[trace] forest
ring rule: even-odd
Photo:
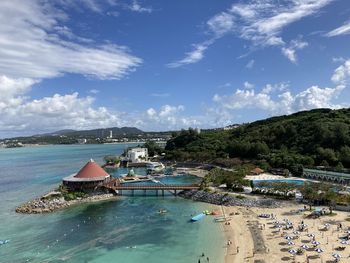
[[[173,132],[172,137],[166,144],[166,158],[181,161],[193,161],[217,163],[224,163],[230,166],[244,162],[253,162],[264,169],[275,167],[286,168],[296,173],[300,171],[300,167],[309,167],[318,166],[331,167],[337,170],[341,170],[345,168],[350,168],[350,109],[341,109],[337,110],[327,109],[317,109],[308,111],[304,111],[289,115],[280,116],[241,125],[236,128],[229,130],[220,129],[203,131],[199,133],[195,129],[183,130],[179,132]]]

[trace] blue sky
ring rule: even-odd
[[[185,1],[115,0],[1,0],[0,8],[0,137],[26,135],[69,128],[84,129],[118,126],[134,126],[147,131],[177,129],[191,127],[208,128],[253,121],[271,116],[293,113],[297,111],[323,107],[336,108],[349,107],[350,93],[348,85],[350,74],[350,4],[348,0],[257,0],[239,1],[189,0]]]

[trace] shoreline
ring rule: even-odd
[[[220,223],[223,232],[226,251],[224,263],[241,262],[253,263],[294,262],[308,262],[312,263],[327,262],[334,262],[333,254],[336,253],[340,254],[342,258],[347,258],[350,252],[350,246],[344,245],[340,242],[342,237],[346,236],[347,231],[350,227],[349,213],[338,211],[331,215],[327,214],[317,218],[312,218],[308,216],[312,211],[306,210],[302,211],[303,205],[290,201],[287,206],[276,208],[242,207],[226,207],[217,205],[216,208],[224,211],[225,215],[233,214],[229,225],[225,224],[224,222]],[[295,226],[291,229],[286,229],[284,225],[287,219]],[[307,229],[297,231],[302,221],[307,225]],[[288,250],[294,249],[303,253],[293,255]],[[260,214],[264,214],[273,215],[273,218],[267,218],[259,217]],[[288,246],[287,236],[292,236],[292,242]],[[324,253],[317,253],[314,248],[321,248]],[[283,226],[276,229],[276,221],[280,222]],[[321,245],[313,245],[312,242],[316,240]],[[307,249],[300,249],[303,245]],[[232,241],[229,245],[228,241]]]
[[[31,200],[20,205],[15,209],[16,213],[27,214],[39,214],[56,212],[56,211],[76,205],[87,203],[91,203],[100,201],[115,200],[119,197],[111,193],[107,194],[99,194],[91,195],[87,197],[83,198],[79,198],[72,200],[66,200],[62,197],[46,198],[46,196],[50,196],[53,192],[47,194],[37,198]]]

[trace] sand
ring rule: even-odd
[[[300,212],[296,212],[304,206],[288,202],[285,207],[266,209],[258,208],[226,207],[223,208],[226,215],[234,213],[239,213],[231,216],[230,226],[222,222],[221,224],[227,238],[225,244],[227,251],[225,261],[227,263],[240,262],[265,263],[276,262],[336,262],[332,254],[337,253],[343,257],[338,262],[350,262],[350,245],[344,245],[340,243],[339,237],[345,236],[345,232],[350,226],[350,222],[344,220],[349,217],[349,213],[336,211],[334,216],[323,216],[317,219],[305,218],[306,215],[310,214],[310,211]],[[287,218],[297,227],[298,223],[302,221],[308,225],[308,232],[304,231],[299,233],[299,239],[293,239],[294,245],[288,245],[288,240],[284,239],[286,235],[294,237],[293,230],[285,230],[281,229],[279,233],[277,228],[273,228],[273,220],[258,217],[260,213],[274,214],[278,221],[282,222]],[[310,248],[304,251],[303,255],[292,256],[288,251],[290,249],[297,249],[304,244],[308,245]],[[315,240],[319,242],[318,248],[322,248],[324,252],[320,254],[314,251],[315,247],[312,244],[313,238],[306,235],[311,233],[315,234]],[[329,228],[326,232],[321,230],[326,223],[330,224]],[[338,229],[338,223],[342,223],[342,229]],[[345,247],[345,250],[337,250],[337,247]],[[309,256],[309,261],[306,260]]]

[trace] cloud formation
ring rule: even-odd
[[[170,68],[175,68],[180,67],[184,65],[196,63],[201,60],[203,59],[205,50],[212,44],[213,44],[214,40],[213,39],[204,42],[200,44],[194,44],[193,46],[193,50],[187,53],[183,59],[170,63],[167,66]]]
[[[130,9],[132,11],[140,13],[150,13],[154,10],[150,7],[145,7],[141,6],[141,5],[138,1],[134,0],[133,0],[131,4],[129,6],[128,4],[128,9]]]
[[[308,46],[308,43],[304,41],[301,39],[294,39],[296,40],[292,40],[288,46],[282,48],[282,54],[288,58],[292,63],[297,63],[297,60],[296,51],[299,50],[303,49]]]
[[[277,46],[281,47],[282,52],[291,62],[296,63],[297,59],[295,54],[297,50],[307,47],[307,42],[295,43],[291,42],[289,47],[281,37],[282,30],[289,25],[306,17],[317,14],[320,10],[334,0],[249,0],[236,2],[229,9],[215,15],[207,21],[207,27],[212,36],[209,45],[205,45],[205,41],[199,44],[195,44],[196,49],[186,54],[184,59],[178,61],[170,64],[177,67],[187,64],[196,63],[204,58],[204,53],[211,44],[220,38],[228,34],[233,34],[242,39],[249,41],[253,47],[258,47]],[[190,59],[192,54],[197,54],[194,58]]]
[[[329,37],[333,37],[341,35],[350,34],[350,21],[348,22],[347,22],[343,25],[327,33],[325,36]]]
[[[30,78],[39,79],[56,77],[66,73],[74,73],[101,79],[119,79],[126,75],[142,63],[141,59],[129,54],[127,48],[113,44],[103,44],[85,43],[83,44],[71,39],[78,39],[63,23],[68,19],[65,13],[53,6],[47,4],[42,5],[41,1],[33,0],[28,1],[12,0],[4,0],[0,2],[0,72],[8,77],[19,78]]]
[[[332,77],[332,81],[336,83],[342,84],[346,84],[350,77],[350,59],[348,59],[340,66],[336,69]]]
[[[336,99],[345,88],[345,85],[339,85],[333,88],[323,88],[316,86],[312,86],[301,92],[294,94],[290,91],[286,89],[285,84],[274,85],[268,84],[259,93],[254,89],[237,89],[233,94],[227,95],[221,95],[215,94],[213,100],[218,106],[228,110],[251,109],[258,109],[266,111],[274,115],[288,114],[304,110],[308,110],[316,108],[331,108],[335,109],[343,107],[343,105],[333,103],[334,99]]]

